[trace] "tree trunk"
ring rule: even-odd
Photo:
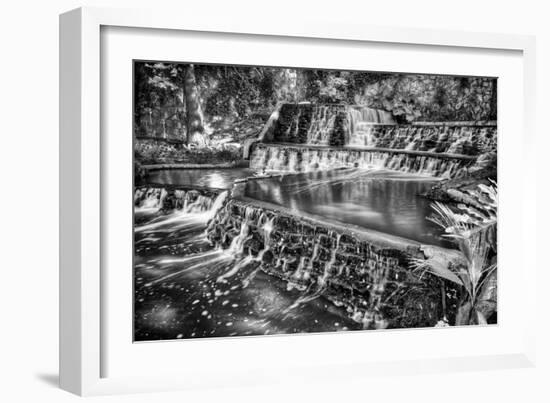
[[[203,124],[203,115],[200,103],[200,98],[197,90],[194,67],[191,63],[185,70],[184,83],[184,92],[187,115],[186,121],[187,131],[187,144],[193,144],[202,147],[206,146],[207,142],[207,139]]]

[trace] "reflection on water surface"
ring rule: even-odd
[[[348,224],[352,224],[390,234],[432,244],[443,244],[439,238],[440,229],[425,218],[432,214],[429,200],[419,195],[427,190],[435,183],[435,179],[402,173],[379,170],[372,171],[353,169],[344,170],[322,171],[304,174],[289,175],[282,177],[249,181],[246,185],[245,194],[248,197],[288,207],[297,212],[306,212]]]

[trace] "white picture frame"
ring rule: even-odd
[[[60,384],[63,389],[81,395],[145,392],[236,384],[243,385],[268,382],[292,382],[297,376],[314,380],[329,379],[328,373],[342,377],[368,376],[372,374],[409,374],[423,372],[456,371],[534,366],[535,357],[535,286],[532,282],[522,293],[519,304],[527,316],[520,324],[511,324],[518,343],[499,353],[467,355],[425,355],[419,358],[404,357],[373,361],[359,354],[346,362],[313,363],[304,374],[307,356],[290,361],[286,368],[270,368],[270,361],[266,358],[262,372],[247,373],[246,361],[230,371],[221,367],[210,379],[201,379],[200,372],[195,376],[184,376],[186,363],[178,364],[182,370],[158,375],[105,375],[104,362],[110,353],[106,348],[105,321],[108,311],[102,286],[105,246],[102,242],[102,215],[105,167],[105,158],[101,134],[104,130],[101,104],[102,44],[101,31],[106,27],[132,28],[252,36],[258,41],[281,38],[294,41],[338,41],[342,43],[376,43],[380,46],[395,45],[474,50],[479,53],[494,51],[511,51],[520,55],[522,71],[522,114],[521,159],[526,165],[536,150],[536,134],[534,130],[535,76],[535,40],[530,36],[382,27],[310,20],[282,25],[270,20],[222,19],[196,16],[192,19],[182,21],[176,13],[163,13],[150,10],[123,10],[99,8],[81,8],[60,15]],[[515,252],[521,264],[522,284],[528,284],[527,279],[536,277],[537,265],[535,247],[529,240],[536,232],[536,209],[528,207],[535,197],[532,193],[537,176],[521,177],[525,189],[531,189],[531,193],[517,192],[515,203],[517,219],[498,223],[508,235],[521,237]],[[268,348],[277,353],[283,350],[283,338],[266,348],[259,337],[249,340],[252,351]],[[346,337],[348,343],[359,343],[367,338],[380,340],[380,333],[357,332]],[[243,341],[232,343],[228,341],[190,341],[196,349],[222,342],[239,352]],[[388,333],[387,339],[398,340],[408,337],[405,331]],[[457,337],[468,337],[474,329],[456,329]],[[298,345],[306,345],[308,339],[319,335],[295,337]],[[499,156],[499,172],[506,164],[506,152]],[[499,282],[511,282],[505,271]],[[175,343],[165,343],[166,349],[175,348]],[[323,343],[331,343],[333,339],[324,338]]]

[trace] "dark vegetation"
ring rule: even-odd
[[[258,134],[278,102],[329,104],[360,104],[390,111],[398,122],[491,120],[496,118],[496,80],[488,78],[378,73],[374,72],[340,71],[267,67],[211,65],[147,62],[135,62],[134,112],[134,133],[137,138],[167,139],[182,144],[177,154],[180,161],[193,163],[221,161],[231,161],[238,157],[240,147],[245,139]],[[142,163],[155,163],[162,150],[151,150],[145,155],[135,155]],[[198,149],[210,149],[199,156]]]
[[[135,62],[134,134],[140,145],[135,148],[135,181],[138,185],[146,181],[146,171],[142,165],[168,163],[199,164],[238,163],[242,156],[242,146],[246,140],[258,135],[279,102],[342,105],[363,105],[391,112],[397,123],[496,120],[496,79],[477,77],[463,77],[262,67],[181,64],[169,63]],[[482,153],[467,175],[438,182],[426,196],[434,200],[432,221],[445,230],[446,236],[464,256],[462,264],[454,266],[434,255],[411,260],[410,264],[420,279],[426,274],[430,282],[429,293],[422,288],[408,290],[406,312],[399,327],[409,327],[416,323],[427,326],[435,320],[431,317],[424,323],[417,320],[425,311],[426,300],[442,299],[442,310],[431,313],[442,320],[437,325],[495,324],[497,311],[496,293],[497,273],[496,247],[497,231],[497,149]],[[465,142],[461,152],[472,156],[481,153],[475,143]],[[426,142],[426,149],[437,147],[438,137]],[[297,105],[284,105],[288,109],[297,109]]]

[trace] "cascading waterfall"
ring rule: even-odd
[[[368,147],[373,147],[376,145],[373,136],[374,124],[396,124],[390,112],[380,110],[366,107],[351,107],[348,112],[349,128],[349,133],[346,145],[351,146],[359,147],[363,146]]]
[[[299,170],[299,166],[298,153],[296,150],[289,150],[288,159],[288,169],[295,172]]]
[[[318,106],[314,110],[310,126],[307,133],[307,144],[328,145],[330,140],[330,135],[333,129],[336,117],[336,113],[332,113],[330,106]]]
[[[461,130],[460,135],[455,137],[450,143],[449,148],[448,146],[447,152],[452,153],[463,153],[465,148],[472,147],[472,145],[476,143],[476,139],[473,131],[469,130]]]
[[[350,167],[369,168],[381,168],[416,174],[447,178],[463,175],[467,167],[473,164],[476,155],[494,150],[496,143],[496,126],[458,123],[453,124],[439,123],[427,123],[407,125],[396,125],[391,112],[360,106],[330,105],[304,105],[303,110],[298,107],[289,108],[290,113],[299,115],[292,121],[292,115],[285,117],[283,126],[293,130],[278,138],[276,132],[271,139],[272,143],[258,143],[251,152],[250,167],[254,169],[274,171],[306,172]],[[277,140],[286,144],[275,145]],[[289,126],[288,120],[294,122]]]
[[[136,213],[156,213],[163,209],[173,210],[177,210],[182,213],[196,213],[210,211],[216,208],[216,203],[223,203],[225,196],[220,195],[214,199],[210,196],[206,196],[201,194],[196,191],[175,190],[170,193],[164,188],[137,188],[134,194],[134,204]],[[165,204],[165,202],[170,195],[173,200],[169,208]]]
[[[348,146],[361,147],[374,147],[375,143],[373,137],[373,125],[365,122],[353,122],[351,126],[349,137],[347,144]]]
[[[144,189],[137,189],[134,194],[134,202],[135,208],[137,212],[155,212],[159,210],[162,206],[163,202],[167,195],[167,191],[163,188],[146,188]]]
[[[183,203],[185,196],[169,190],[165,204],[172,206],[174,197],[182,201],[182,208],[173,210],[163,209],[155,220],[135,229],[137,242],[146,237],[156,237],[160,243],[154,249],[136,249],[137,307],[138,322],[146,332],[156,331],[160,325],[174,329],[173,338],[182,331],[188,337],[213,335],[262,334],[309,329],[384,328],[390,322],[381,314],[389,296],[383,284],[386,273],[395,273],[396,258],[378,254],[377,248],[371,249],[353,239],[350,233],[331,229],[291,216],[282,216],[271,210],[233,199],[225,202],[226,193],[219,194],[210,204],[210,210],[200,211],[190,205],[200,200],[198,196],[189,196],[189,203]],[[139,298],[149,301],[154,297],[163,302],[162,311],[151,311],[150,303],[139,304]],[[318,311],[328,319],[319,327],[311,321],[311,309],[317,310],[315,319],[320,318]],[[166,321],[163,314],[172,310],[179,310],[177,322]],[[201,222],[190,231],[186,226],[194,220]],[[191,248],[177,249],[186,244],[193,244]],[[334,158],[330,153],[318,160]],[[151,322],[156,317],[162,317],[163,321]],[[368,288],[368,294],[358,295],[355,290],[363,293]],[[203,231],[210,222],[208,235]],[[154,223],[159,216],[163,218],[162,222]],[[301,251],[292,251],[294,245]],[[378,270],[380,275],[370,276]],[[155,241],[147,241],[151,246]]]
[[[275,216],[269,217],[263,211],[260,215],[256,222],[254,222],[255,216],[255,209],[249,205],[245,210],[244,220],[242,221],[239,234],[234,237],[228,249],[223,252],[235,260],[234,265],[229,270],[218,277],[216,281],[222,283],[227,281],[227,278],[232,277],[242,269],[254,262],[261,262],[264,255],[270,248],[270,242],[271,234],[274,228]],[[256,226],[263,237],[263,247],[255,257],[250,252],[244,257],[246,242],[251,238],[250,229],[252,225]],[[254,270],[243,281],[243,285],[247,285],[258,271]]]
[[[135,227],[135,233],[140,237],[136,242],[160,239],[153,236],[164,232],[166,239],[179,234],[194,233],[192,243],[199,244],[207,242],[207,226],[223,206],[229,193],[225,191],[221,193],[213,200],[205,196],[188,197],[188,192],[176,190],[173,197],[181,201],[181,208],[155,218],[146,224]],[[255,260],[250,254],[244,256],[245,252],[244,248],[246,241],[250,238],[249,229],[254,216],[254,208],[248,207],[238,235],[234,237],[228,249],[217,248],[205,252],[201,252],[182,257],[158,260],[157,264],[164,265],[184,265],[182,269],[177,269],[146,284],[146,287],[185,276],[195,271],[199,272],[212,267],[224,269],[215,281],[219,283],[227,283],[229,278],[233,277],[242,269],[246,267]],[[264,227],[267,241],[273,224],[272,220],[265,220]],[[163,192],[148,192],[158,194]]]
[[[170,327],[173,322],[163,316],[172,309],[180,309],[178,331],[187,332],[184,337],[194,337],[194,329],[202,329],[203,335],[233,335],[230,330],[234,325],[236,334],[247,334],[246,321],[255,322],[254,333],[292,331],[312,330],[311,309],[318,308],[316,318],[332,309],[353,322],[349,327],[377,329],[393,326],[399,321],[389,310],[402,309],[393,287],[409,281],[405,260],[410,248],[402,249],[401,242],[434,242],[415,238],[404,228],[408,225],[419,233],[431,233],[422,226],[426,215],[420,202],[404,195],[412,194],[408,186],[414,181],[434,183],[432,178],[415,178],[386,170],[441,177],[458,177],[475,160],[476,146],[488,143],[495,132],[479,127],[412,125],[397,125],[380,111],[354,107],[309,105],[292,123],[285,138],[281,135],[279,144],[257,143],[252,150],[250,167],[255,169],[294,172],[325,171],[341,168],[350,169],[306,175],[281,175],[271,178],[256,178],[234,188],[234,198],[227,201],[228,192],[220,193],[214,189],[179,190],[173,185],[136,189],[134,196],[135,214],[135,260],[138,322],[149,330],[160,323]],[[150,311],[150,302],[154,297],[165,304],[159,312]],[[323,325],[322,329],[336,329],[334,315]],[[415,214],[423,216],[418,222],[409,217],[406,226],[403,217]],[[303,321],[301,327],[288,324],[299,316]],[[402,207],[402,200],[410,201],[404,212],[393,213]],[[360,227],[369,230],[367,238],[358,236]],[[362,181],[352,175],[368,175],[369,179]],[[155,314],[164,321],[150,322]],[[478,133],[487,133],[483,140],[480,144]],[[378,231],[385,234],[379,240],[375,235]],[[140,292],[144,302],[140,307],[138,296]],[[318,210],[308,209],[313,204]],[[268,322],[280,320],[276,325]]]
[[[183,209],[182,207],[183,212],[188,213],[202,212],[209,211],[213,211],[213,202],[211,198],[200,195],[195,200],[191,201],[186,197],[183,199],[185,203]]]
[[[395,121],[391,112],[386,111],[379,109],[372,108],[364,106],[350,106],[350,112],[353,116],[353,119],[359,122],[363,122],[383,124],[395,124]]]
[[[331,256],[330,260],[326,263],[324,268],[324,272],[322,276],[318,278],[317,283],[317,288],[318,292],[322,292],[326,286],[328,280],[331,274],[332,268],[336,260],[336,253],[340,246],[340,241],[342,234],[337,234],[336,242],[335,246],[331,249]],[[331,231],[328,236],[332,236],[333,232]]]
[[[208,252],[196,254],[182,258],[164,259],[159,262],[163,264],[186,263],[192,265],[173,272],[156,280],[149,285],[189,273],[195,270],[200,271],[211,265],[227,268],[215,280],[219,283],[227,283],[229,279],[253,262],[261,261],[261,257],[269,248],[269,240],[273,226],[274,217],[269,218],[265,215],[261,216],[258,224],[263,232],[264,238],[264,248],[258,256],[254,257],[249,252],[245,257],[245,244],[250,238],[250,227],[255,219],[255,209],[249,206],[246,211],[238,233],[233,239],[227,249],[218,248]],[[161,232],[167,232],[176,234],[182,231],[193,232],[206,227],[216,214],[224,205],[228,192],[226,191],[219,194],[214,201],[205,202],[205,198],[197,197],[193,203],[185,204],[182,208],[168,214],[162,215],[144,225],[135,227],[135,232],[141,236],[143,240],[149,240],[151,235]],[[202,231],[202,235],[195,235],[195,243],[206,241],[206,232]],[[175,195],[180,198],[184,193]],[[204,205],[210,208],[204,209]]]
[[[250,284],[250,278],[263,270],[285,280],[286,292],[293,293],[295,299],[281,311],[284,320],[300,314],[302,306],[323,297],[317,304],[326,304],[328,300],[340,307],[344,306],[349,317],[359,326],[366,329],[385,329],[389,324],[383,308],[394,303],[391,299],[393,294],[388,292],[388,283],[407,281],[400,268],[399,255],[388,255],[379,253],[378,248],[355,242],[353,235],[331,229],[324,231],[318,227],[306,229],[308,225],[296,217],[292,223],[285,219],[279,222],[271,211],[256,207],[235,204],[230,202],[220,213],[219,222],[227,222],[223,216],[239,217],[241,230],[233,239],[231,246],[239,244],[245,239],[242,250],[249,254],[244,260],[237,259],[231,269],[223,277],[224,281],[234,276],[246,267],[248,271],[243,276],[245,285]],[[296,239],[296,245],[308,245],[296,254],[292,251],[293,247],[272,242],[275,233],[275,239],[285,238]],[[335,293],[343,286],[351,293],[343,306],[335,297]],[[229,234],[234,233],[234,222],[216,229],[228,228]],[[269,250],[273,251],[267,259],[261,259]],[[259,264],[250,270],[249,262]],[[258,239],[263,239],[263,244],[257,245]],[[355,289],[359,292],[355,297]]]
[[[350,168],[354,167],[369,169],[376,168],[393,170],[403,172],[441,177],[454,177],[460,174],[463,169],[473,160],[442,155],[442,156],[419,153],[404,153],[376,150],[356,150],[289,147],[262,145],[254,150],[250,164],[251,168],[280,171],[307,172],[340,168]]]
[[[326,301],[314,301],[315,297],[305,293],[305,299],[296,300],[297,292],[286,290],[286,281],[281,277],[269,275],[267,269],[273,262],[273,253],[278,253],[280,246],[271,239],[275,231],[280,236],[276,213],[244,205],[238,220],[231,216],[236,210],[230,201],[221,206],[212,222],[232,229],[224,232],[229,238],[223,239],[220,243],[205,245],[196,252],[181,254],[167,254],[169,244],[164,236],[155,248],[136,255],[135,318],[140,339],[182,338],[299,332],[307,328],[311,331],[360,329],[361,324],[352,321],[341,308],[326,308]],[[313,263],[304,261],[302,269],[313,277]],[[285,312],[298,305],[302,306],[300,311]],[[272,247],[278,249],[263,260]],[[190,239],[178,238],[177,243]],[[317,247],[312,257],[319,253]],[[192,235],[196,242],[197,234]],[[314,322],[309,315],[314,315]]]
[[[260,225],[260,229],[263,235],[264,248],[260,251],[256,259],[256,260],[261,262],[265,253],[270,249],[270,242],[271,234],[274,228],[275,215],[270,218],[263,212],[259,221]]]
[[[348,135],[347,144],[355,146],[372,146],[372,138],[371,133],[373,124],[396,124],[390,112],[362,106],[318,105],[313,108],[311,119],[305,138],[307,144],[314,145],[329,145],[333,133],[336,129],[336,119],[339,113],[343,113],[347,118],[348,123],[347,126],[349,131]]]
[[[319,248],[319,242],[317,241],[313,247],[312,254],[310,257],[306,257],[302,256],[299,263],[298,267],[295,271],[290,278],[290,280],[287,284],[287,290],[291,290],[294,288],[303,291],[307,289],[307,283],[310,279],[313,268],[313,263],[317,257]]]
[[[235,275],[243,268],[249,265],[255,258],[250,253],[246,256],[244,256],[244,247],[247,240],[251,238],[250,231],[250,227],[254,214],[254,209],[248,205],[245,212],[245,216],[240,228],[239,234],[234,237],[228,249],[224,253],[229,259],[235,259],[234,265],[227,271],[218,277],[216,281],[219,283],[227,282],[227,279]]]
[[[336,243],[331,252],[331,257],[329,261],[325,263],[323,274],[317,277],[314,290],[310,291],[305,285],[299,282],[307,282],[310,278],[313,267],[313,262],[318,253],[319,243],[315,243],[312,256],[306,269],[304,270],[304,257],[300,262],[298,269],[292,276],[292,281],[288,281],[287,288],[288,289],[296,288],[300,290],[306,290],[294,303],[285,310],[285,313],[287,313],[303,304],[313,300],[321,296],[327,287],[329,278],[332,274],[332,268],[336,261],[336,254],[340,246],[341,234],[336,234]],[[334,232],[330,231],[329,235],[331,238]]]
[[[189,202],[189,198],[190,192],[175,190],[174,195],[177,200],[182,200],[181,208],[177,208],[169,214],[161,215],[151,220],[147,224],[136,226],[135,233],[157,231],[165,227],[167,231],[172,231],[184,228],[195,228],[204,225],[213,218],[216,213],[222,206],[228,195],[228,191],[221,192],[214,200],[208,197],[200,195],[196,196],[193,201]],[[141,203],[151,207],[135,207],[137,208],[150,210],[156,213],[162,208],[162,203],[167,198],[168,193],[164,188],[158,189],[136,190],[134,200],[145,200]],[[141,198],[144,193],[146,198]]]
[[[424,125],[382,125],[364,122],[354,123],[352,118],[351,126],[346,146],[353,147],[366,147],[399,149],[413,151],[424,151],[455,154],[463,154],[467,155],[494,150],[496,146],[496,126],[456,126],[440,124]]]
[[[285,114],[279,129],[275,128],[274,133],[270,141],[274,142],[302,144],[321,146],[336,145],[340,146],[402,149],[414,151],[426,151],[472,155],[482,152],[490,152],[496,148],[497,132],[495,123],[480,124],[473,122],[423,122],[404,125],[397,124],[390,112],[358,105],[294,105],[285,109]]]
[[[229,252],[238,256],[242,256],[244,253],[244,246],[245,242],[249,239],[249,227],[255,210],[251,207],[249,205],[246,209],[245,217],[241,225],[239,234],[233,238],[232,242],[229,248]]]

